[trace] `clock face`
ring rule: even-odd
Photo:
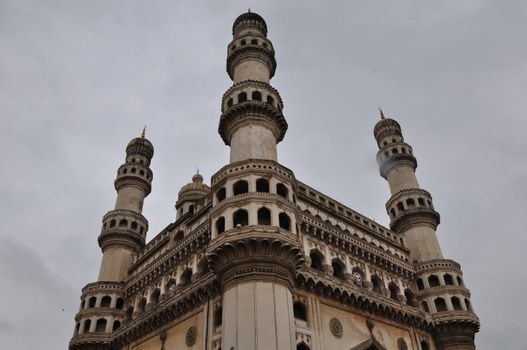
[[[353,272],[353,278],[358,282],[362,282],[363,277],[361,273],[357,271]]]

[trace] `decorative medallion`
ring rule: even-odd
[[[340,321],[336,318],[332,318],[329,323],[330,327],[330,329],[333,335],[338,338],[342,337],[343,331],[343,327]]]
[[[197,328],[193,326],[187,330],[186,337],[186,343],[189,347],[195,344],[197,333]]]
[[[175,282],[171,282],[168,287],[167,290],[168,288],[168,294],[173,294],[176,290],[177,287]]]
[[[408,347],[404,339],[400,338],[398,340],[398,349],[401,350],[408,350]]]
[[[357,271],[354,271],[353,274],[352,273],[354,279],[357,284],[361,285],[363,281],[363,277],[361,273]]]

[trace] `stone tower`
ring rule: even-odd
[[[209,187],[199,173],[178,191],[175,219],[145,245],[148,221],[141,215],[143,200],[151,191],[152,172],[149,167],[154,151],[151,143],[142,136],[129,142],[125,164],[119,168],[115,185],[118,194],[115,209],[104,216],[99,242],[103,255],[98,281],[83,288],[70,350],[366,350],[474,350],[474,333],[478,331],[479,322],[470,305],[470,292],[465,288],[459,263],[443,258],[435,231],[440,221],[430,194],[420,188],[415,175],[417,162],[396,121],[383,116],[373,131],[379,147],[377,158],[381,174],[389,183],[392,196],[386,206],[391,222],[389,229],[297,179],[292,171],[278,162],[277,145],[284,137],[288,126],[283,113],[283,102],[277,90],[269,84],[276,71],[275,50],[267,35],[267,24],[258,14],[247,12],[235,19],[232,30],[233,38],[227,48],[227,72],[234,84],[223,94],[218,131],[225,144],[230,147],[230,162],[212,175]]]
[[[120,166],[114,183],[117,194],[115,209],[104,215],[102,222],[102,229],[98,239],[103,255],[98,280],[85,286],[82,290],[80,310],[76,317],[76,324],[75,335],[70,344],[70,349],[106,349],[108,345],[112,331],[120,327],[125,318],[123,290],[128,273],[128,269],[132,262],[132,256],[140,252],[145,247],[145,240],[148,229],[148,221],[142,214],[144,198],[151,192],[152,172],[149,167],[154,151],[152,143],[146,138],[144,129],[141,137],[132,139],[127,146],[125,163]]]
[[[268,84],[276,69],[273,46],[267,35],[266,22],[257,14],[249,12],[238,17],[233,25],[233,39],[228,46],[227,71],[234,84],[223,96],[219,132],[225,143],[230,146],[230,163],[212,177],[212,192],[217,194],[213,200],[211,220],[215,224],[212,230],[212,240],[208,252],[212,269],[218,275],[223,291],[223,324],[222,349],[258,349],[264,350],[292,349],[295,344],[295,337],[292,290],[294,285],[295,272],[303,260],[299,247],[294,200],[294,175],[276,162],[277,158],[276,144],[283,138],[287,128],[287,124],[282,113],[282,102],[278,91]]]
[[[377,159],[381,176],[389,182],[391,196],[385,206],[390,219],[390,228],[396,232],[401,234],[405,244],[410,249],[410,257],[416,267],[416,283],[418,291],[418,297],[424,310],[433,314],[436,326],[434,336],[438,349],[475,349],[474,336],[480,324],[472,309],[470,302],[470,294],[464,285],[460,265],[452,260],[444,259],[437,238],[436,229],[440,221],[440,215],[435,211],[430,193],[420,188],[415,173],[417,162],[411,146],[405,142],[399,123],[392,119],[386,118],[381,110],[381,120],[375,125],[374,134],[379,148]]]

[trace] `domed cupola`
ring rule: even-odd
[[[208,194],[211,190],[209,186],[203,183],[203,177],[198,171],[192,178],[192,182],[189,183],[183,186],[178,193],[178,199],[176,203],[177,217],[178,218],[182,215],[188,212],[193,212],[194,203],[198,201]]]

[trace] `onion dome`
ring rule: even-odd
[[[265,20],[259,15],[249,11],[241,15],[234,21],[232,29],[233,35],[240,31],[244,29],[253,28],[258,29],[263,32],[264,35],[267,35],[267,26]]]
[[[192,178],[192,182],[189,183],[183,186],[178,193],[178,198],[177,205],[183,202],[190,201],[197,201],[210,192],[210,187],[203,183],[203,177],[198,171]]]
[[[402,137],[401,127],[399,123],[394,120],[389,118],[385,118],[384,113],[380,109],[381,117],[379,122],[375,125],[374,130],[374,136],[379,143],[381,139],[387,136],[392,136],[396,135]]]
[[[127,156],[136,155],[142,155],[148,158],[148,159],[152,159],[154,153],[154,149],[153,145],[145,136],[145,129],[143,129],[141,136],[133,139],[127,144],[126,150]]]

